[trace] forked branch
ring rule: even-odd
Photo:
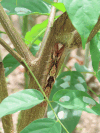
[[[21,37],[14,27],[11,21],[5,12],[2,6],[1,5],[0,3],[0,22],[5,30],[10,39],[16,50],[25,60],[28,64],[33,60],[35,59],[31,52],[29,50],[27,46],[23,41]]]

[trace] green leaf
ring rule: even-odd
[[[65,108],[69,109],[73,109],[85,111],[89,113],[94,113],[92,114],[100,115],[100,110],[99,112],[100,108],[100,104],[99,104],[90,96],[86,93],[81,91],[75,90],[69,90],[71,89],[69,86],[69,89],[63,89],[54,94],[53,99],[53,101]]]
[[[0,35],[1,33],[5,34],[7,33],[0,30]]]
[[[98,42],[97,45],[99,52],[99,62],[100,60],[100,31],[95,35]]]
[[[98,20],[99,15],[99,11],[100,3],[98,0],[62,0],[63,5],[64,4],[70,19],[71,19],[72,22],[75,27],[79,33],[81,37],[82,41],[83,48],[85,48],[85,44],[90,33],[94,27]]]
[[[96,37],[96,35],[90,42],[90,52],[92,61],[92,65],[95,72],[99,71],[98,70],[99,64],[100,53],[97,45],[98,41]]]
[[[52,5],[55,6],[55,7],[63,12],[67,11],[66,10],[65,7],[63,3],[59,3],[63,1],[62,0],[58,0],[58,3],[54,2],[50,0],[42,0],[46,2],[47,2],[47,3]]]
[[[99,101],[99,105],[100,103],[100,96],[98,97]]]
[[[63,72],[57,77],[59,78],[57,78],[55,83],[56,87],[59,87],[64,89],[68,87],[71,87],[71,89],[75,89],[86,92],[87,90],[87,86],[84,78],[82,74],[76,71],[65,71],[67,72]]]
[[[67,88],[66,89],[70,88],[67,86],[71,86],[70,89],[73,90],[78,89],[82,91],[87,91],[86,83],[83,76],[78,72],[74,72],[75,71],[71,72],[64,72],[60,75],[58,77],[56,80],[54,85],[53,86],[50,96],[49,100],[52,101],[52,98],[55,93],[59,90],[63,89]],[[71,132],[75,129],[75,128],[79,121],[81,114],[82,111],[70,109],[66,109],[63,107],[62,107],[56,103],[52,102],[51,101],[52,107],[53,105],[54,110],[58,116],[61,121],[70,133]],[[53,113],[53,112],[49,106],[48,109],[47,116],[50,118],[54,119],[55,117]],[[65,133],[64,129],[62,129],[62,133]]]
[[[42,118],[44,119],[39,119],[34,121],[31,123],[20,132],[21,133],[61,133],[61,125],[59,123],[52,119],[46,118]]]
[[[55,6],[55,7],[63,12],[67,11],[66,10],[65,7],[63,3],[54,3],[51,5]]]
[[[34,44],[35,44],[39,45],[43,38],[44,33],[46,29],[48,23],[48,19],[39,24],[36,24],[36,25],[32,27],[31,31],[27,32],[25,36],[25,40],[24,38],[26,44],[30,46],[29,47]],[[56,16],[54,22],[58,17],[60,16]]]
[[[100,69],[96,74],[96,76],[99,82],[100,82]]]
[[[83,65],[79,65],[78,63],[75,63],[75,67],[78,72],[93,72],[91,71],[90,70],[86,68],[87,67]]]
[[[50,13],[51,8],[52,7],[43,1],[41,0],[27,0],[29,1],[25,0],[18,0],[17,2],[17,6],[16,4],[16,0],[2,0],[2,1],[1,3],[3,7],[6,11],[8,15],[10,15],[14,14],[20,16],[28,15],[31,14],[35,13],[36,15],[36,13],[41,14],[46,14]]]
[[[67,12],[73,24],[79,33],[81,37],[82,41],[82,45],[84,49],[85,48],[85,44],[90,33],[94,27],[98,20],[99,14],[100,1],[96,0],[90,0],[92,1],[88,0],[60,0],[57,2],[62,2],[60,3],[55,3],[49,0],[43,0],[50,4],[56,6],[54,7],[58,7],[62,6],[61,7],[60,9],[59,7],[60,11],[62,7],[63,10],[65,5],[65,7]],[[61,3],[65,4],[64,5],[63,8]]]
[[[58,116],[60,120],[70,133],[71,132],[75,129],[75,128],[79,121],[81,114],[82,111],[70,109],[67,109],[54,102],[51,102],[51,104],[54,110]],[[56,120],[55,116],[53,112],[50,107],[49,105],[48,108],[47,114],[48,118],[51,118]],[[56,85],[54,85],[51,92],[50,97],[50,99],[48,100],[52,101],[52,96],[53,98],[54,93],[61,89],[59,86],[57,89]],[[65,133],[65,131],[62,127],[62,133]]]
[[[81,113],[82,111],[70,109],[67,109],[61,106],[56,103],[52,103],[52,105],[54,109],[54,110],[58,116],[58,117],[60,120],[70,133],[74,130],[80,119]],[[53,120],[55,117],[53,111],[48,109],[48,110],[47,114],[48,118],[52,118]],[[64,129],[62,127],[62,132],[60,133],[66,133]],[[48,108],[50,108],[49,106]]]
[[[23,90],[13,94],[9,96],[2,101],[0,105],[0,118],[6,115],[15,113],[16,112],[22,110],[24,110],[32,108],[34,106],[35,106],[40,103],[44,100],[44,98],[40,91],[33,89],[25,89],[27,90]]]
[[[37,35],[41,33],[40,32],[44,31],[46,29],[48,22],[48,20],[46,20],[40,24],[37,24],[33,27],[32,27],[31,31],[27,32],[25,36],[25,43],[28,44],[32,43],[32,41],[37,37],[35,36],[39,36]]]
[[[21,64],[10,54],[8,54],[3,60],[3,62],[5,70],[5,76],[8,76],[12,71],[13,73],[13,69],[14,70]],[[36,45],[33,44],[30,49],[30,50],[34,56],[35,56],[35,55],[39,49],[39,47],[40,46]]]
[[[3,62],[5,70],[5,76],[8,76],[13,70],[17,68],[20,64],[11,54],[8,54],[3,60]]]

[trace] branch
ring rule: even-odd
[[[52,6],[49,18],[49,21],[44,35],[43,39],[41,43],[40,50],[39,48],[38,55],[36,56],[40,57],[42,53],[43,49],[45,46],[48,39],[49,33],[50,35],[51,28],[53,25],[55,15],[56,9],[54,6]],[[54,0],[54,2],[57,2],[59,0]]]
[[[28,64],[34,59],[34,57],[30,51],[28,50],[28,46],[24,43],[19,34],[14,27],[11,21],[5,12],[2,6],[1,5],[0,3],[0,21],[2,25],[10,39],[18,53],[25,59]]]
[[[22,111],[21,110],[21,114],[20,112],[21,117],[19,121],[18,125],[17,129],[18,127],[18,133],[26,126],[31,122],[34,120],[38,119],[43,117],[46,109],[46,107],[42,107],[41,109],[40,105],[38,105],[28,110]],[[39,67],[41,66],[39,62],[40,62],[41,55],[43,52],[45,47],[48,40],[49,35],[51,30],[51,26],[52,27],[55,14],[55,7],[52,7],[49,19],[49,21],[44,37],[42,42],[41,47],[38,53],[40,53],[36,56],[40,57],[36,59],[36,63],[34,60],[33,65],[33,70],[36,78],[37,78],[39,82],[40,84],[39,76],[40,78],[40,75],[44,76],[40,73],[38,73]],[[38,87],[37,83],[34,82],[36,82],[32,76],[30,74],[30,80],[31,78],[29,88],[31,87],[37,89]],[[26,113],[28,117],[26,119]],[[29,117],[29,114],[31,114],[31,117]],[[53,0],[56,2],[57,2],[57,0]],[[43,63],[43,60],[42,61]]]
[[[82,46],[81,38],[79,34],[76,30],[74,26],[72,24],[66,12],[64,13],[54,22],[53,27],[51,27],[50,34],[49,32],[48,38],[45,43],[45,45],[42,52],[41,57],[40,56],[38,60],[37,60],[35,64],[33,64],[33,71],[40,84],[41,84],[44,79],[44,82],[47,77],[46,73],[45,75],[44,73],[50,65],[50,63],[51,51],[54,46],[56,43],[60,43],[66,46],[66,49],[71,49],[78,48]],[[94,28],[91,32],[87,42],[89,42],[94,36],[98,31],[100,28],[100,18],[99,18],[97,23]],[[33,80],[32,82],[34,86],[32,87],[34,88],[38,88],[38,87],[35,81]],[[46,76],[43,76],[44,75]]]
[[[77,47],[81,47],[82,45],[81,38],[79,34],[74,27],[71,22],[66,12],[63,14],[54,22],[53,27],[50,28],[50,32],[45,42],[45,45],[42,52],[40,57],[39,58],[33,66],[33,70],[32,70],[35,75],[35,76],[42,87],[43,87],[42,81],[46,81],[48,75],[49,67],[50,69],[51,58],[52,50],[54,49],[54,45],[57,43],[61,43],[61,44],[65,45],[64,51],[62,55],[61,60],[58,67],[57,73],[60,68],[62,63],[64,60],[66,52],[66,49],[71,49]],[[40,104],[28,110],[22,111],[21,112],[21,118],[18,125],[18,133],[30,123],[34,120],[41,118],[43,118],[44,114],[46,110],[47,106],[42,106],[42,108]],[[33,88],[38,89],[38,86],[33,77],[30,74],[30,81],[29,88]],[[100,28],[100,24],[99,23],[96,25],[99,25],[97,29],[96,27],[96,30],[92,31],[89,41],[90,41]],[[30,116],[31,114],[31,118]]]
[[[1,104],[2,100],[6,98],[7,97],[8,97],[7,87],[5,77],[4,71],[4,67],[2,62],[0,62],[0,102]],[[13,128],[13,126],[12,115],[7,115],[3,117],[2,116],[2,120],[3,128],[5,133],[14,133]]]
[[[55,30],[54,32],[52,29],[52,33],[50,33],[55,35],[56,42],[62,43],[62,44],[66,45],[66,44],[68,45],[68,39],[70,42],[69,38],[70,40],[70,35],[71,37],[74,32],[74,37],[70,47],[69,46],[66,47],[70,48],[73,47],[71,48],[76,47],[81,47],[82,45],[81,38],[78,32],[77,31],[75,32],[76,29],[75,28],[72,24],[66,12],[64,13],[55,21],[53,27],[51,28]],[[88,38],[87,43],[90,41],[91,41],[91,40],[99,30],[100,28],[100,16],[98,20],[98,21],[94,27],[94,28],[91,32]]]
[[[23,63],[23,58],[14,50],[2,39],[0,37],[0,43],[12,56],[20,63],[24,66],[25,66]]]

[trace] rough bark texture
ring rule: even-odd
[[[5,77],[4,71],[4,67],[2,62],[0,62],[0,104],[4,98],[5,99],[8,95],[6,82]],[[14,133],[13,128],[12,115],[7,115],[3,117],[2,117],[1,121],[2,119],[3,128],[5,133]]]
[[[28,62],[31,62],[34,58],[32,54],[29,50],[27,45],[25,44],[20,35],[16,30],[13,25],[13,24],[6,13],[5,12],[2,6],[1,5],[0,3],[0,23],[1,23],[3,27],[10,39],[16,50],[19,54],[20,55],[25,59],[28,64],[30,63]]]
[[[64,60],[66,52],[65,53],[66,49],[71,49],[81,47],[82,44],[80,35],[79,34],[74,27],[71,22],[66,12],[60,16],[54,23],[53,28],[52,26],[51,31],[48,39],[46,45],[45,44],[41,57],[36,61],[37,62],[32,64],[33,66],[33,70],[32,70],[39,82],[42,87],[44,87],[44,84],[46,84],[46,81],[48,73],[48,67],[50,67],[51,57],[51,52],[53,48],[56,43],[60,43],[64,45],[64,51],[61,58],[59,65],[57,69],[57,74],[59,70],[61,66],[61,65]],[[26,126],[31,122],[37,119],[42,118],[43,118],[46,110],[47,106],[41,106],[41,104],[38,105],[28,110],[22,111],[21,114],[22,115],[18,125],[18,133]],[[90,41],[100,28],[100,23],[99,25],[100,20],[99,18],[98,22],[94,28],[95,30],[92,31],[88,39],[88,41]],[[32,77],[30,76],[31,78],[29,79],[31,79],[29,87],[30,88],[38,89],[38,86]]]

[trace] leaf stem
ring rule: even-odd
[[[88,85],[87,87],[92,93],[98,97],[99,96],[100,96],[99,94],[98,96]]]
[[[96,75],[95,72],[80,72],[82,73],[86,73],[93,74],[95,76]]]
[[[71,69],[65,65],[66,68],[70,71],[71,71]]]
[[[0,31],[0,35],[1,33],[6,34],[6,32]]]
[[[23,61],[22,63],[23,59],[15,50],[13,50],[1,37],[0,40],[0,44],[13,56],[17,61],[23,65]]]

